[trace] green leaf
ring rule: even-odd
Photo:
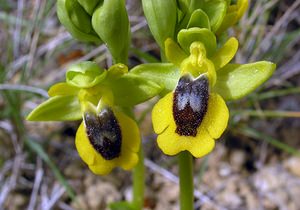
[[[132,106],[146,101],[160,93],[163,88],[163,87],[148,79],[146,79],[134,74],[129,73],[124,75],[123,76],[113,80],[106,80],[105,85],[109,87],[112,91],[114,96],[114,103],[121,106]]]
[[[117,202],[109,204],[109,208],[112,210],[136,210],[138,209],[134,208],[132,204],[128,202],[124,201],[120,202]]]
[[[272,74],[276,67],[277,66],[273,63],[265,61],[261,61],[259,62],[246,64],[242,65],[238,64],[229,64],[217,71],[217,82],[214,88],[214,90],[222,96],[226,100],[233,100],[238,99],[250,93],[263,83],[269,78],[270,78]]]
[[[158,84],[163,87],[166,92],[169,92],[173,90],[177,84],[178,81],[180,77],[180,73],[179,68],[172,64],[168,63],[169,64],[165,63],[164,64],[160,63],[155,63],[151,64],[142,64],[135,67],[129,73],[134,74],[139,76],[145,79],[145,80],[149,80],[154,82]]]
[[[57,14],[60,21],[66,28],[73,37],[81,41],[88,42],[93,42],[97,44],[103,43],[102,42],[102,40],[96,35],[94,31],[89,32],[91,33],[86,33],[85,31],[87,30],[79,28],[73,23],[72,19],[74,19],[74,17],[71,19],[68,12],[70,9],[67,8],[67,6],[66,2],[70,0],[57,0]],[[87,26],[83,26],[84,29]]]
[[[198,9],[194,11],[191,16],[188,24],[187,27],[188,28],[196,27],[201,28],[206,28],[210,30],[210,23],[209,19],[207,15],[203,10],[199,9]]]
[[[205,28],[199,29],[201,28],[190,28],[188,29],[182,29],[178,34],[177,38],[180,45],[184,50],[187,54],[190,54],[189,49],[190,51],[190,45],[194,42],[198,41],[204,44],[208,56],[211,56],[215,51],[217,46],[215,34],[209,30]]]
[[[76,95],[78,93],[79,89],[79,88],[72,86],[64,82],[55,84],[53,86],[52,85],[48,91],[48,95],[51,97],[61,95],[61,96],[63,95],[67,96],[68,95]]]
[[[100,4],[94,12],[92,18],[92,24],[94,29],[99,36],[106,44],[111,54],[115,63],[122,63],[126,64],[128,57],[129,42],[130,36],[130,27],[125,2],[124,0],[104,0],[102,4]]]
[[[78,99],[77,96],[54,96],[49,99],[38,106],[27,116],[27,120],[32,121],[67,121],[78,120],[82,118],[82,116],[80,108],[80,104]]]
[[[226,1],[222,0],[212,0],[208,1],[205,1],[205,2],[202,7],[202,8],[209,18],[211,26],[213,32],[217,31],[217,30],[220,26],[226,14],[227,9],[227,5]]]
[[[98,84],[104,79],[105,79],[106,75],[107,72],[102,69],[94,62],[89,61],[85,61],[78,64],[73,65],[69,67],[66,73],[66,82],[71,85],[80,88],[89,88],[94,86]]]
[[[161,49],[164,49],[164,41],[168,38],[174,38],[174,35],[177,18],[177,9],[176,0],[142,0],[143,8],[144,13],[146,18],[151,32]]]

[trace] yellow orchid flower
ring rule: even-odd
[[[229,116],[229,112],[225,102],[219,94],[213,91],[213,88],[216,83],[217,77],[216,70],[225,65],[234,57],[228,54],[222,57],[220,51],[227,47],[226,43],[219,51],[208,59],[205,47],[201,42],[193,42],[190,46],[190,55],[186,55],[184,51],[172,40],[168,39],[166,42],[166,54],[168,59],[174,61],[175,64],[180,67],[180,72],[181,76],[177,85],[174,91],[169,93],[160,100],[154,107],[152,113],[152,119],[154,130],[158,135],[157,139],[158,145],[163,152],[168,155],[175,155],[182,151],[188,150],[194,157],[199,158],[209,153],[214,147],[216,139],[220,138],[227,126]],[[238,47],[231,47],[234,55]],[[236,39],[231,39],[228,41],[237,44]],[[212,60],[217,63],[216,67]]]
[[[105,106],[98,113],[91,111],[86,111],[84,114],[83,121],[77,131],[75,141],[76,147],[80,156],[89,167],[92,172],[96,174],[102,174],[102,175],[110,173],[113,168],[117,167],[121,167],[126,170],[132,169],[138,163],[138,156],[137,154],[139,150],[140,140],[140,136],[138,127],[134,120],[116,109],[115,107]]]
[[[214,140],[219,138],[227,126],[229,115],[228,109],[222,97],[216,93],[210,91],[209,83],[206,75],[202,75],[194,80],[188,75],[183,75],[180,80],[174,92],[170,92],[155,105],[152,112],[152,119],[154,130],[158,135],[157,139],[158,145],[163,152],[168,155],[174,155],[182,151],[187,150],[194,156],[199,158],[207,154],[214,148],[215,142]]]

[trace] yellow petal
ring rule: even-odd
[[[173,119],[172,105],[173,103],[173,92],[170,92],[156,103],[152,111],[152,120],[153,126],[155,133],[159,134],[165,130]]]
[[[182,151],[186,150],[186,148],[181,144],[180,143],[180,136],[176,133],[175,132],[176,129],[175,122],[172,122],[172,126],[171,124],[165,131],[158,135],[157,140],[158,145],[159,147],[165,154],[170,155],[175,155]]]
[[[229,116],[229,112],[227,107],[226,104],[222,98],[222,97],[215,93],[211,93],[209,97],[208,106],[207,112],[201,124],[200,129],[207,129],[208,132],[211,137],[215,139],[219,138],[227,127]]]
[[[221,68],[230,62],[235,55],[237,51],[238,47],[238,41],[236,38],[232,37],[219,49],[218,50],[211,59],[214,65],[216,70],[220,69]]]
[[[171,38],[167,38],[165,42],[165,50],[166,56],[168,61],[175,64],[175,65],[179,67],[182,61],[187,57],[188,57],[185,53],[176,42],[174,42]]]
[[[64,82],[60,82],[62,83],[57,83],[50,87],[50,89],[48,91],[49,96],[51,97],[59,95],[75,95],[79,92],[79,88],[72,86]]]
[[[211,152],[214,147],[215,143],[214,139],[209,135],[205,129],[198,129],[198,132],[196,137],[190,136],[181,136],[179,135],[175,132],[176,128],[175,122],[172,122],[168,128],[162,133],[158,136],[157,141],[159,147],[165,154],[170,155],[175,155],[182,151],[188,150],[193,156],[199,158]]]
[[[96,165],[89,165],[90,170],[95,174],[102,175],[106,175],[110,173],[115,166],[116,168],[116,165],[109,161],[107,161],[103,159],[102,160],[98,160]]]
[[[238,20],[243,16],[246,11],[248,7],[249,2],[247,1],[249,0],[238,0],[237,5],[238,9],[237,20]]]
[[[122,143],[120,156],[111,160],[107,160],[102,157],[102,155],[97,152],[90,143],[90,142],[86,134],[85,128],[82,122],[76,134],[75,144],[80,156],[89,167],[92,172],[96,174],[104,175],[110,173],[112,169],[119,166],[126,170],[132,169],[137,163],[138,159],[137,152],[139,151],[140,143],[140,136],[138,127],[136,123],[130,118],[124,114],[113,109],[113,111],[119,123],[121,129],[122,139]]]
[[[196,137],[194,137],[192,146],[191,147],[187,149],[194,157],[198,158],[202,157],[206,155],[212,151],[215,145],[215,140],[210,136],[206,130],[202,129],[203,130],[199,129]],[[191,138],[190,136],[189,138]]]
[[[122,146],[124,146],[124,149],[137,153],[139,151],[140,145],[140,136],[139,129],[135,121],[126,115],[121,112],[114,110],[114,113],[116,117],[117,118],[121,129],[122,137],[125,140],[122,142]]]
[[[82,159],[89,165],[90,165],[94,164],[95,160],[95,154],[94,152],[90,152],[94,150],[87,137],[86,136],[85,128],[84,127],[84,123],[82,122],[79,127],[76,134],[75,140],[75,144],[79,154]]]

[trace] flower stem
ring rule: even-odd
[[[192,157],[190,153],[186,151],[180,153],[178,157],[179,159],[179,168],[180,188],[180,209],[183,210],[193,210],[194,208],[194,196],[193,171],[193,161]]]
[[[143,209],[144,199],[144,176],[144,155],[142,145],[141,143],[141,147],[139,153],[139,161],[137,165],[135,167],[133,173],[133,205],[134,205],[136,209]]]

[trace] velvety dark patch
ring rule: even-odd
[[[195,80],[188,75],[183,75],[180,79],[174,93],[173,104],[173,114],[175,122],[177,127],[175,132],[183,136],[197,136],[197,129],[200,125],[207,111],[208,102],[209,96],[209,85],[207,77],[203,75],[195,79]]]
[[[111,160],[115,158],[120,156],[121,150],[122,139],[121,130],[117,120],[113,112],[110,108],[105,108],[97,115],[90,112],[85,113],[84,117],[84,121],[88,138],[94,149],[100,153],[105,160]]]

